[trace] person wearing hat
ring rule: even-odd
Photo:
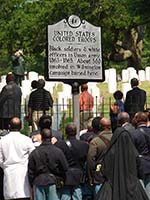
[[[25,68],[25,64],[24,55],[22,50],[16,50],[14,53],[13,57],[12,55],[12,64],[13,70],[12,70],[15,77],[15,80],[17,84],[21,86],[22,81],[24,78]]]

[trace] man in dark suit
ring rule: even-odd
[[[139,112],[140,111],[144,111],[144,107],[146,100],[146,92],[138,87],[139,83],[138,79],[134,78],[132,79],[131,80],[131,85],[132,89],[131,90],[127,92],[124,106],[125,108],[125,112],[126,112],[130,115],[131,121],[135,113]]]

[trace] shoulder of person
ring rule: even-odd
[[[70,141],[72,145],[73,150],[75,147],[75,149],[78,148],[80,149],[81,147],[81,149],[84,148],[88,147],[90,145],[88,143],[82,140],[75,139],[71,140]]]
[[[103,130],[105,131],[101,131],[98,136],[99,136],[112,135],[112,131],[110,130]]]
[[[89,145],[86,141],[80,140],[78,140],[80,143],[86,146],[90,146]]]
[[[24,139],[26,141],[31,143],[32,142],[33,143],[31,138],[29,136],[25,135],[20,132],[20,134]]]
[[[56,145],[52,145],[53,150],[54,148],[55,154],[56,152],[59,156],[59,154],[64,154],[63,149],[62,150],[58,144],[58,146]],[[61,159],[61,158],[60,157],[60,159]]]
[[[29,154],[29,158],[33,157],[38,154],[39,150],[38,148],[39,148],[39,145],[36,149],[35,147],[32,152]]]
[[[101,139],[100,138],[97,134],[94,138],[93,136],[93,139],[88,143],[91,145],[95,145],[100,142]]]
[[[58,148],[63,149],[61,148],[66,147],[66,144],[64,140],[57,140],[57,142],[53,145],[56,146]]]

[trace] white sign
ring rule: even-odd
[[[69,17],[68,22],[64,19],[57,23],[53,25],[48,25],[48,48],[47,55],[48,59],[47,72],[47,79],[52,79],[59,80],[57,79],[66,80],[72,80],[103,81],[102,57],[101,40],[101,27],[96,27],[84,20],[81,21],[78,16],[73,15]]]

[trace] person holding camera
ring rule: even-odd
[[[22,80],[24,80],[25,67],[25,63],[23,51],[21,50],[17,50],[14,52],[14,56],[13,54],[12,58],[13,74],[14,74],[16,83],[20,86],[22,85]]]

